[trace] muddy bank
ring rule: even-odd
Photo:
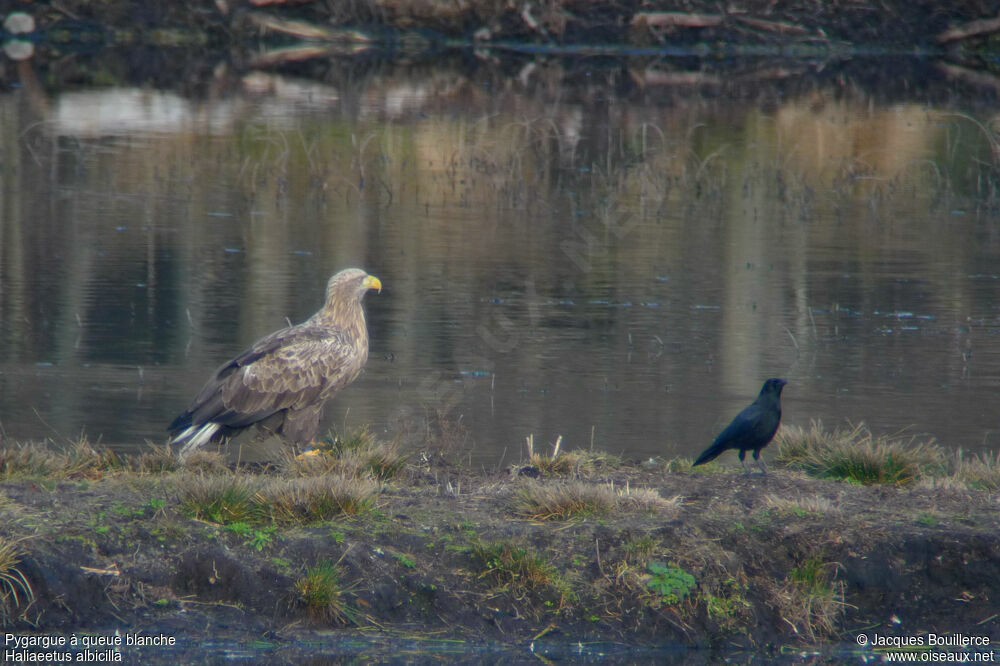
[[[859,632],[902,637],[928,632],[1000,638],[996,580],[1000,580],[1000,523],[996,493],[931,487],[869,487],[809,479],[787,470],[756,477],[727,472],[670,472],[661,465],[618,464],[579,475],[533,478],[535,471],[480,473],[444,464],[410,466],[374,490],[370,503],[353,514],[327,508],[297,520],[234,515],[225,503],[203,510],[208,487],[225,494],[238,487],[277,506],[307,482],[275,471],[120,473],[77,479],[9,479],[0,485],[0,537],[21,547],[16,568],[31,591],[9,576],[3,616],[6,630],[18,636],[80,633],[168,636],[189,647],[223,639],[291,647],[303,640],[435,640],[463,646],[606,642],[636,646],[681,646],[774,653],[787,646],[855,643]]]

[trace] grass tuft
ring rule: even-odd
[[[666,513],[675,518],[683,500],[680,496],[665,500],[656,489],[642,488],[633,489],[629,485],[616,489],[614,484],[596,484],[579,481],[569,482],[543,482],[530,480],[515,494],[514,513],[522,517],[537,520],[561,520],[579,517],[605,516],[615,510]]]
[[[329,444],[297,457],[289,453],[282,458],[280,466],[285,472],[301,476],[314,476],[330,474],[360,478],[369,477],[381,482],[388,481],[398,476],[406,467],[407,457],[400,453],[397,442],[384,442],[377,439],[366,426],[356,430],[344,438],[334,437]]]
[[[285,479],[277,478],[268,479],[234,474],[218,476],[193,476],[186,483],[180,510],[192,517],[224,525],[241,524],[256,526],[278,523],[300,525],[311,524],[345,516],[358,515],[373,510],[379,487],[374,481],[333,475],[318,477]]]
[[[815,515],[819,516],[840,513],[840,509],[829,499],[817,496],[811,496],[787,499],[772,495],[767,495],[763,498],[767,508],[772,508],[782,513],[793,514],[802,517],[809,515]]]
[[[140,474],[161,474],[176,471],[182,467],[176,455],[172,453],[169,446],[164,447],[151,445],[149,450],[135,457],[131,465],[134,470]]]
[[[570,451],[561,451],[562,436],[557,437],[551,455],[535,451],[533,435],[526,437],[527,464],[537,469],[541,476],[566,476],[570,475],[588,477],[602,470],[615,469],[621,467],[622,461],[619,457],[603,451],[578,449]]]
[[[505,591],[518,601],[528,598],[542,601],[546,605],[560,610],[568,603],[576,600],[576,596],[568,584],[559,574],[556,567],[539,554],[527,548],[508,541],[496,541],[488,542],[478,541],[473,544],[471,554],[478,572],[478,576],[487,580],[492,587]]]
[[[607,515],[617,504],[617,497],[613,489],[607,485],[597,485],[580,482],[558,483],[542,483],[531,481],[518,491],[515,501],[515,513],[523,517],[537,520],[566,519],[573,517]]]
[[[667,518],[674,518],[678,514],[684,498],[679,496],[668,499],[662,497],[656,489],[648,488],[633,488],[627,483],[624,488],[619,488],[616,492],[618,509],[656,513]]]
[[[339,567],[333,562],[325,561],[309,569],[295,584],[295,588],[299,595],[300,602],[304,604],[308,612],[313,619],[340,624],[348,624],[353,622],[354,612],[347,603],[344,589],[341,585]]]
[[[847,605],[844,600],[844,582],[835,580],[838,564],[824,561],[815,557],[810,557],[801,562],[789,572],[784,585],[778,592],[779,609],[783,620],[791,626],[796,633],[814,643],[819,639],[834,636],[838,620],[845,610]]]
[[[968,488],[980,490],[995,491],[1000,490],[1000,450],[969,455],[958,448],[951,461],[951,478]]]
[[[55,474],[62,466],[58,456],[49,448],[36,443],[18,443],[20,444],[6,445],[0,449],[0,479],[4,480],[22,477],[47,476]]]
[[[225,474],[230,471],[226,463],[225,457],[221,452],[199,449],[192,452],[184,459],[183,464],[184,469],[190,472],[194,472],[212,475]]]
[[[847,429],[837,429],[832,432],[824,431],[820,422],[813,422],[809,430],[791,426],[782,428],[777,437],[778,451],[775,461],[817,478],[844,480],[861,484],[908,484],[922,477],[942,474],[947,468],[945,455],[942,448],[932,442],[918,442],[911,438],[875,436],[863,424]]]
[[[0,448],[0,480],[27,477],[73,478],[100,478],[110,473],[118,473],[128,469],[128,461],[106,447],[92,445],[85,436],[63,448],[41,443],[21,443]]]
[[[0,626],[8,626],[12,619],[17,608],[23,604],[30,605],[34,600],[34,592],[29,582],[18,567],[25,553],[20,544],[20,540],[13,540],[0,534]]]
[[[296,524],[310,524],[347,516],[361,515],[374,509],[379,486],[372,480],[332,475],[287,480],[277,479],[270,481],[257,495],[255,500],[268,509],[274,522]]]
[[[267,520],[267,511],[256,498],[260,484],[258,480],[239,475],[205,476],[191,476],[184,490],[180,509],[191,517],[225,525],[236,523],[259,524]]]

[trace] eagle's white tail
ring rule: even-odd
[[[178,455],[182,461],[189,455],[209,441],[221,426],[213,422],[209,422],[199,426],[190,426],[168,442],[172,445],[182,445]]]

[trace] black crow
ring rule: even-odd
[[[748,450],[753,450],[753,457],[763,473],[766,473],[766,467],[759,457],[761,451],[773,438],[780,424],[781,415],[780,396],[786,380],[772,377],[765,382],[756,400],[737,415],[732,421],[716,438],[712,445],[699,456],[692,466],[697,466],[711,461],[727,450],[736,448],[739,452],[738,456],[745,472],[749,474],[749,469],[745,461],[745,455]]]

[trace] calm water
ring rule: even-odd
[[[815,82],[806,93],[752,97],[650,87],[618,95],[594,89],[553,89],[533,69],[513,78],[389,70],[347,88],[258,72],[227,82],[225,95],[194,99],[169,91],[112,88],[33,95],[26,86],[0,94],[2,203],[0,210],[0,424],[6,440],[72,439],[80,435],[130,449],[165,441],[165,428],[215,367],[258,337],[318,309],[329,274],[356,265],[380,277],[385,289],[367,299],[372,354],[364,376],[327,408],[329,426],[362,425],[420,446],[444,428],[448,442],[488,467],[518,460],[530,433],[538,444],[601,448],[631,457],[696,455],[771,375],[786,377],[785,423],[866,421],[876,433],[907,432],[969,449],[996,448],[1000,395],[1000,229],[989,141],[994,113],[977,98],[880,100],[846,84]]]

